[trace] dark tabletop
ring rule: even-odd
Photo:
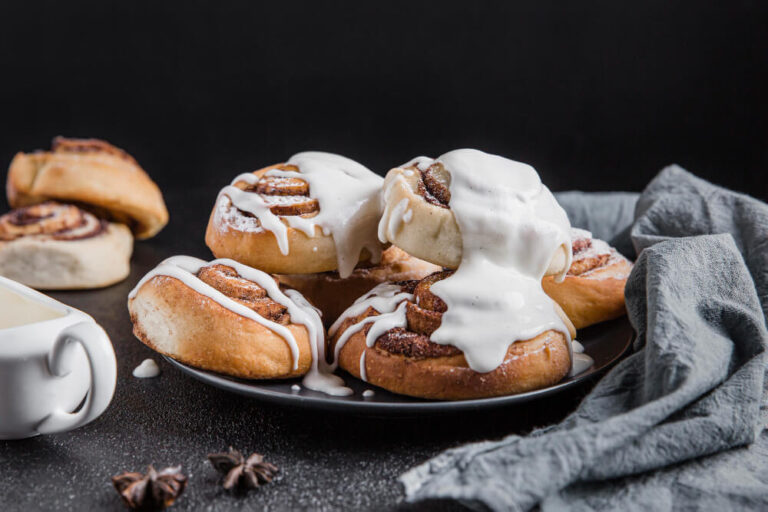
[[[211,259],[203,240],[207,217],[218,190],[196,188],[165,195],[172,216],[170,224],[157,238],[136,244],[130,277],[123,283],[98,291],[51,293],[56,298],[90,314],[109,332],[118,362],[117,385],[113,401],[103,415],[83,428],[67,433],[14,441],[0,441],[0,502],[3,510],[124,510],[109,478],[124,471],[144,471],[149,463],[162,467],[180,464],[189,477],[187,489],[171,510],[328,509],[372,510],[391,509],[451,509],[448,503],[434,502],[408,506],[402,503],[402,489],[396,479],[402,472],[445,449],[467,442],[501,437],[510,433],[521,433],[562,419],[588,390],[584,386],[544,400],[481,413],[405,418],[370,418],[277,407],[215,389],[183,375],[133,337],[126,306],[126,295],[143,274],[169,255],[186,254]],[[218,476],[206,460],[207,453],[224,450],[231,445],[244,452],[258,451],[282,470],[276,482],[246,494],[232,494],[218,487]],[[156,379],[136,379],[131,371],[148,356],[156,359],[163,374]]]

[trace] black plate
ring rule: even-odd
[[[580,330],[578,340],[585,346],[585,352],[595,360],[590,369],[576,376],[567,378],[553,386],[520,394],[498,397],[457,401],[433,401],[413,398],[395,394],[359,380],[347,374],[341,373],[346,383],[356,393],[346,397],[335,397],[303,388],[299,392],[292,391],[292,385],[301,383],[301,379],[277,381],[249,381],[194,368],[167,357],[167,361],[189,375],[203,382],[228,391],[279,404],[334,411],[376,415],[418,414],[483,409],[515,404],[551,395],[581,383],[614,364],[630,347],[635,334],[625,317]],[[368,389],[375,391],[373,396],[365,398],[361,394]]]

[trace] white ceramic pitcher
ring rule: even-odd
[[[113,396],[116,380],[116,360],[110,340],[104,330],[88,315],[7,278],[0,277],[0,439],[18,439],[44,434],[68,431],[79,427],[98,417],[108,406]]]

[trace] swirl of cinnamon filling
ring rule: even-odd
[[[437,344],[431,341],[429,337],[440,325],[443,313],[447,310],[446,304],[437,296],[430,291],[432,284],[450,276],[454,271],[441,271],[429,275],[421,280],[411,280],[398,283],[402,292],[413,294],[413,300],[405,302],[407,327],[396,327],[388,330],[377,338],[374,346],[389,353],[402,355],[418,359],[434,358],[461,354],[460,350],[453,346]],[[362,317],[377,316],[378,312],[372,308],[368,308],[360,317],[351,317],[344,320],[335,332],[331,342],[335,345],[342,334]],[[363,328],[366,335],[371,327],[370,323]]]
[[[75,206],[48,201],[40,204],[16,209],[0,217],[0,241],[10,241],[23,237],[33,237],[62,241],[80,240],[96,236],[104,232],[107,227],[107,222]]]
[[[297,172],[298,168],[293,165],[280,164],[266,168],[260,175],[255,183],[250,183],[243,180],[235,182],[234,186],[244,191],[259,194],[267,204],[274,215],[283,216],[314,216],[319,210],[318,200],[309,197],[309,184],[300,178],[290,177],[267,176],[266,172],[273,169]],[[248,212],[240,212],[247,216],[253,216]]]
[[[241,277],[236,270],[231,267],[220,264],[213,264],[200,269],[197,275],[199,279],[233,300],[247,307],[266,319],[282,325],[290,324],[290,316],[287,312],[287,307],[270,298],[266,290],[254,282]]]
[[[566,274],[569,276],[579,276],[584,275],[609,263],[613,255],[613,252],[608,244],[600,240],[593,239],[590,232],[579,229],[572,228],[571,233],[573,258],[571,266]]]
[[[405,311],[407,326],[392,328],[378,337],[374,346],[390,353],[420,359],[448,356],[461,353],[456,347],[434,343],[430,339],[430,335],[440,327],[443,313],[447,310],[447,306],[441,298],[431,292],[431,285],[452,275],[454,271],[444,270],[430,275],[421,280],[406,281],[399,283],[402,292],[413,294],[413,300],[405,300]],[[593,240],[588,232],[574,229],[572,233],[572,249],[575,256],[567,275],[584,275],[607,264],[611,257],[610,246],[599,240]],[[345,319],[336,331],[331,342],[335,344],[341,334],[362,317]],[[360,316],[365,317],[379,315],[376,310],[369,308]],[[365,335],[371,329],[371,323],[362,328]]]
[[[439,207],[448,208],[451,197],[449,186],[450,180],[450,176],[441,162],[435,162],[426,169],[422,170],[415,165],[405,168],[417,173],[419,177],[418,189],[418,193],[429,203]]]

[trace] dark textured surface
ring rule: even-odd
[[[68,433],[0,443],[0,507],[4,510],[119,510],[123,507],[110,483],[110,477],[126,470],[144,470],[148,463],[160,466],[181,464],[190,477],[188,488],[173,510],[288,509],[324,509],[377,510],[401,507],[402,491],[395,478],[404,471],[447,448],[469,441],[500,437],[511,432],[519,433],[559,420],[576,405],[584,387],[545,400],[489,412],[429,418],[365,418],[282,408],[268,405],[209,387],[180,373],[133,338],[125,302],[129,290],[147,270],[168,255],[182,253],[211,258],[203,242],[203,231],[216,189],[178,191],[167,195],[172,222],[155,240],[137,243],[130,279],[102,291],[56,293],[51,295],[92,315],[110,334],[118,361],[118,381],[113,403],[99,419],[78,430]],[[218,488],[216,474],[206,461],[206,453],[225,449],[229,444],[243,451],[259,451],[282,469],[278,482],[246,495],[232,495]],[[163,372],[159,378],[143,380],[132,377],[131,371],[146,357],[155,357]],[[437,510],[456,506],[433,501],[412,508]]]

